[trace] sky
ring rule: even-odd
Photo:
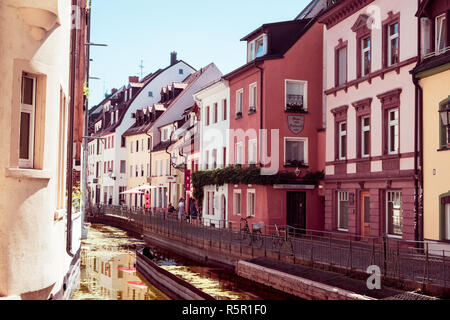
[[[224,75],[246,63],[246,44],[239,40],[265,23],[293,20],[311,0],[280,0],[276,1],[258,0],[230,0],[226,1],[210,0],[126,0],[92,0],[91,42],[109,45],[105,47],[92,47],[90,75],[101,79],[90,81],[89,107],[95,106],[103,100],[106,92],[111,92],[111,88],[119,88],[128,83],[128,76],[141,76],[141,61],[143,61],[143,76],[170,65],[170,53],[175,50],[179,58],[198,70],[213,61]]]

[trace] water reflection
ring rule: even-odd
[[[144,277],[136,271],[136,259],[135,248],[146,245],[143,241],[132,238],[125,232],[112,227],[101,225],[92,225],[89,230],[88,239],[82,242],[81,263],[81,277],[80,288],[72,295],[72,300],[169,300],[166,295],[146,281]],[[274,292],[265,288],[260,288],[256,285],[220,268],[214,268],[202,266],[158,248],[147,248],[146,253],[153,261],[166,270],[190,283],[201,290],[219,300],[267,300],[289,298],[279,292]]]
[[[126,233],[117,229],[108,226],[92,225],[89,231],[88,239],[82,242],[81,275],[80,289],[73,293],[72,300],[167,300],[168,298],[160,291],[146,282],[144,278],[136,271],[135,264],[136,262],[135,249],[137,245],[143,245],[143,242],[129,237]]]

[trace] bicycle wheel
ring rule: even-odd
[[[252,246],[256,248],[261,248],[263,245],[263,237],[261,231],[260,231],[253,233],[252,242]]]

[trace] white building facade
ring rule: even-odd
[[[228,81],[221,79],[221,80],[207,87],[196,93],[194,97],[199,108],[201,117],[200,126],[200,164],[201,170],[211,170],[227,167],[229,163],[229,139],[230,117],[230,91]],[[204,219],[204,223],[210,226],[221,227],[226,227],[228,199],[228,184],[221,186],[206,186],[204,189],[204,197],[202,207],[202,214]]]

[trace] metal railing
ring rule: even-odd
[[[106,206],[90,208],[90,214],[97,217],[102,216],[113,216],[122,218],[126,221],[146,230],[169,236],[175,236],[191,243],[195,240],[211,246],[213,242],[221,248],[229,248],[233,245],[241,248],[251,248],[252,256],[259,257],[290,256],[294,262],[302,263],[319,268],[330,267],[347,271],[366,272],[369,266],[378,266],[383,276],[388,279],[413,281],[422,284],[435,284],[445,287],[450,287],[450,252],[443,250],[432,250],[426,242],[407,241],[385,237],[370,237],[315,230],[295,228],[290,226],[264,225],[258,233],[253,232],[251,221],[249,224],[251,232],[247,234],[243,233],[244,223],[198,217],[192,218],[184,216],[180,221],[176,213],[169,214],[164,210],[127,209],[126,207]]]

